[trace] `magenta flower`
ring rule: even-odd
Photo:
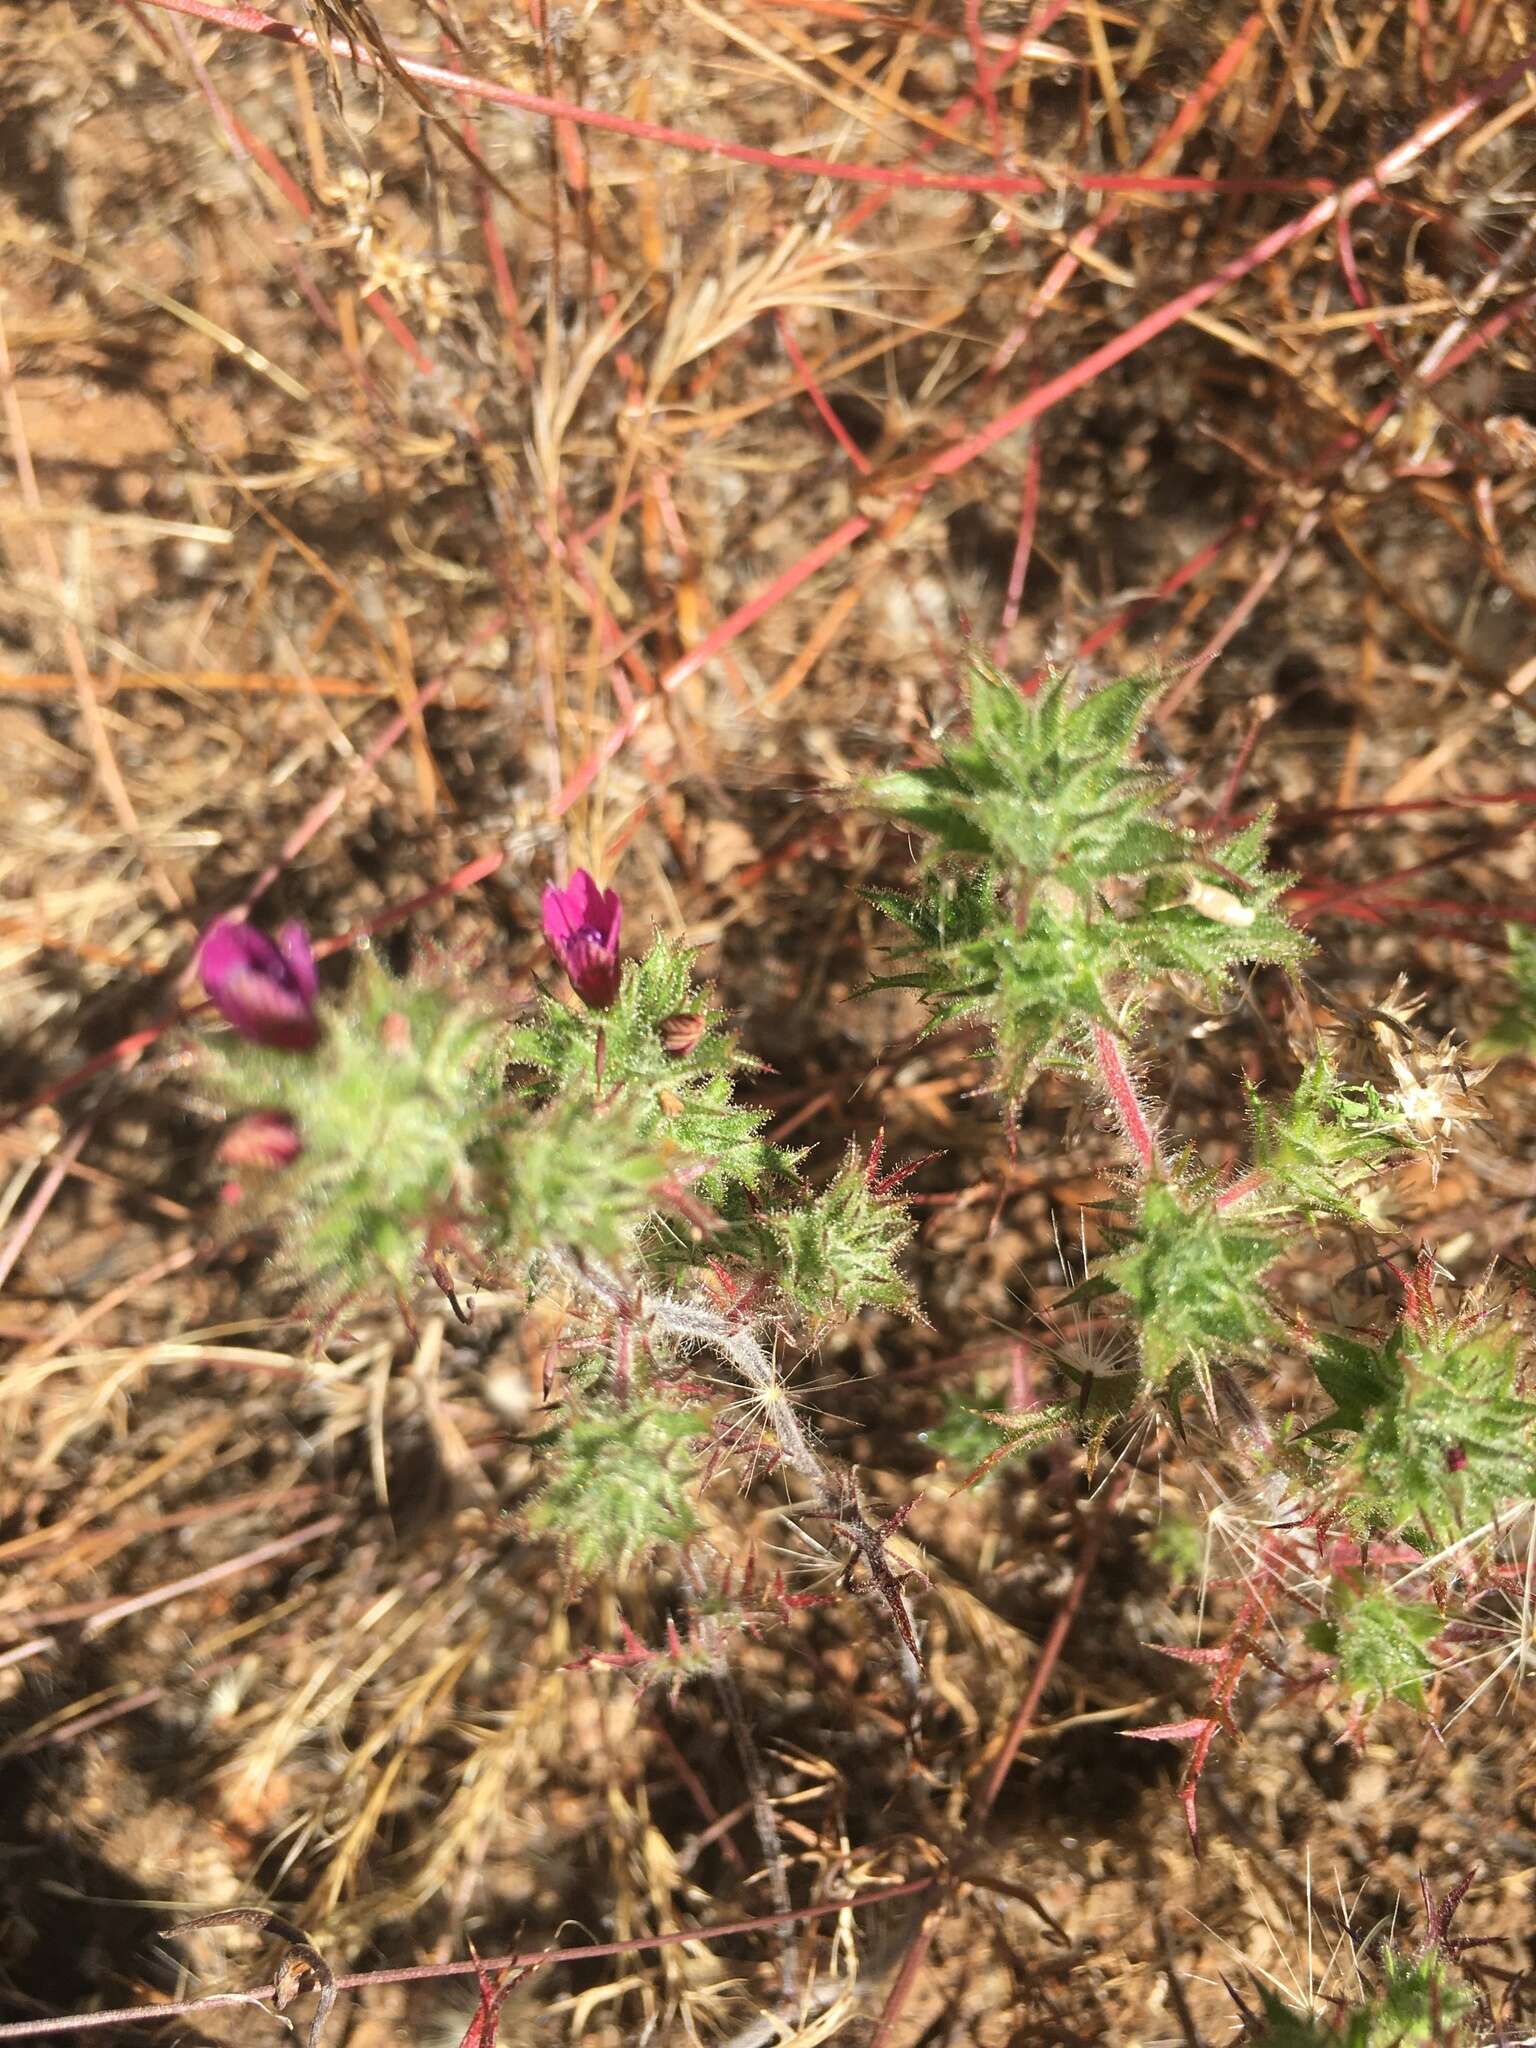
[[[610,1008],[617,995],[622,970],[618,950],[622,911],[617,892],[600,890],[588,871],[578,869],[564,888],[546,887],[543,898],[543,926],[546,938],[569,977],[575,991],[589,1007],[600,1010]]]
[[[319,982],[313,954],[304,927],[295,922],[284,925],[274,940],[248,924],[220,917],[205,932],[198,954],[198,970],[211,1004],[240,1035],[254,1043],[280,1050],[308,1051],[318,1043],[322,1031],[315,1008]]]

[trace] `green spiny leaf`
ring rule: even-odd
[[[697,1459],[694,1447],[707,1432],[708,1422],[700,1415],[642,1398],[625,1405],[598,1403],[571,1420],[551,1460],[544,1488],[528,1512],[532,1528],[559,1536],[575,1569],[585,1577],[604,1572],[620,1577],[661,1546],[686,1542],[701,1527],[693,1498]]]
[[[883,1192],[858,1148],[851,1146],[840,1171],[827,1186],[785,1209],[760,1216],[750,1237],[757,1241],[760,1259],[787,1300],[813,1323],[852,1316],[868,1306],[902,1312],[911,1306],[911,1291],[896,1262],[913,1231],[904,1205]]]
[[[1124,1031],[1151,984],[1175,973],[1194,979],[1210,1003],[1219,1002],[1233,968],[1244,963],[1295,964],[1310,947],[1278,907],[1289,878],[1264,869],[1265,815],[1211,850],[1162,814],[1167,783],[1131,756],[1159,677],[1139,674],[1075,699],[1059,676],[1029,698],[980,660],[971,676],[971,731],[945,740],[937,766],[884,777],[870,791],[875,805],[909,820],[932,837],[921,893],[909,900],[885,893],[874,898],[907,932],[893,954],[901,969],[873,985],[920,989],[938,1022],[981,1016],[995,1033],[1005,1091],[1015,1098],[1042,1065],[1081,1066],[1084,1034],[1094,1021]]]
[[[621,1097],[598,1108],[578,1100],[559,1099],[544,1110],[517,1123],[498,1152],[495,1169],[482,1175],[482,1199],[487,1213],[496,1219],[501,1242],[509,1249],[528,1252],[559,1244],[611,1259],[630,1249],[654,1206],[656,1184],[665,1178],[669,1162],[648,1136],[633,1102]]]
[[[1053,677],[1030,698],[980,658],[971,671],[971,734],[947,740],[940,766],[884,777],[872,787],[872,802],[933,834],[942,853],[985,859],[1002,871],[1036,879],[1054,878],[1085,896],[1104,878],[1188,858],[1187,836],[1147,815],[1164,792],[1162,779],[1130,759],[1131,748],[1159,679],[1155,674],[1134,675],[1073,703],[1063,678]]]
[[[1166,1389],[1185,1373],[1205,1384],[1219,1359],[1251,1353],[1261,1341],[1276,1334],[1278,1323],[1261,1285],[1264,1274],[1280,1253],[1279,1241],[1269,1232],[1246,1221],[1240,1209],[1224,1211],[1213,1196],[1180,1189],[1164,1181],[1151,1181],[1143,1191],[1140,1214],[1127,1247],[1104,1261],[1102,1269],[1125,1297],[1138,1324],[1144,1370],[1151,1385]]]
[[[301,1056],[223,1040],[208,1053],[212,1082],[231,1110],[276,1110],[291,1118],[303,1147],[272,1190],[287,1217],[284,1264],[323,1303],[366,1292],[382,1281],[404,1290],[415,1276],[430,1227],[463,1211],[476,1183],[476,1162],[488,1116],[483,1060],[493,1025],[477,1007],[425,982],[395,980],[373,962],[365,963],[345,1001],[328,1010],[326,1033],[314,1051]]]
[[[1347,1584],[1336,1597],[1333,1615],[1308,1631],[1309,1641],[1337,1659],[1339,1688],[1372,1708],[1396,1698],[1423,1709],[1425,1684],[1438,1669],[1427,1648],[1446,1629],[1445,1617],[1431,1604],[1402,1601],[1380,1588]]]
[[[1268,1178],[1278,1199],[1312,1221],[1325,1214],[1351,1221],[1362,1220],[1359,1197],[1403,1144],[1402,1117],[1372,1086],[1342,1083],[1325,1053],[1311,1060],[1291,1096],[1279,1108],[1265,1104],[1253,1089],[1248,1090],[1256,1164]]]
[[[1443,1323],[1427,1319],[1402,1325],[1377,1348],[1341,1338],[1324,1339],[1312,1361],[1320,1382],[1337,1404],[1332,1412],[1306,1434],[1324,1453],[1325,1469],[1319,1477],[1340,1513],[1360,1532],[1401,1532],[1414,1541],[1446,1542],[1493,1518],[1506,1503],[1536,1493],[1536,1404],[1518,1391],[1518,1345],[1512,1329],[1483,1320]]]
[[[766,1115],[734,1101],[735,1078],[755,1065],[709,1010],[707,995],[692,981],[692,954],[659,934],[646,956],[628,963],[615,1004],[604,1012],[566,1005],[550,995],[541,998],[532,1018],[508,1031],[502,1043],[506,1060],[533,1072],[524,1094],[529,1100],[597,1103],[622,1094],[631,1100],[635,1133],[675,1167],[687,1169],[690,1183],[707,1202],[722,1202],[731,1189],[751,1190],[790,1171],[791,1157],[762,1138]],[[696,1040],[679,1051],[678,1035],[667,1028],[685,1018],[698,1030]]]
[[[1241,964],[1297,965],[1311,953],[1311,943],[1275,905],[1293,877],[1264,869],[1263,854],[1271,816],[1264,812],[1241,832],[1175,872],[1164,871],[1150,878],[1139,916],[1131,920],[1140,964],[1145,973],[1183,973],[1197,982],[1208,1001],[1216,1003],[1233,968]]]

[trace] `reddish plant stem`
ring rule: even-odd
[[[1384,892],[1392,892],[1417,876],[1451,867],[1474,855],[1480,856],[1506,846],[1536,823],[1529,815],[1497,831],[1490,829],[1447,851],[1394,870],[1352,881],[1332,881],[1320,876],[1305,876],[1294,893],[1305,898],[1313,915],[1330,907],[1335,901],[1346,900],[1357,903]]]
[[[1428,120],[1347,189],[1331,192],[1303,215],[1276,228],[1199,283],[1157,307],[1110,340],[1039,385],[977,432],[939,451],[912,474],[907,490],[913,503],[942,476],[950,475],[1150,342],[1241,279],[1335,218],[1341,206],[1364,204],[1490,100],[1500,97],[1536,65],[1536,52],[1468,90],[1456,103]],[[616,723],[580,764],[558,797],[553,815],[563,815],[644,724],[661,698],[671,694],[768,612],[873,530],[873,521],[861,513],[845,521],[719,623],[703,640],[659,677],[659,694]],[[1468,351],[1491,340],[1498,322],[1508,323],[1520,308],[1506,307],[1463,345]],[[1420,376],[1448,371],[1459,358],[1459,349],[1438,363],[1420,365]],[[1383,420],[1402,402],[1396,393],[1377,408]],[[1362,437],[1351,436],[1343,453]],[[1238,526],[1254,523],[1251,513]]]
[[[792,1909],[788,1914],[777,1912],[713,1926],[690,1927],[610,1943],[544,1950],[335,1976],[337,1991],[478,1975],[479,1971],[523,1970],[581,1961],[600,1960],[766,1931],[790,1922],[802,1922],[887,1903],[930,1890],[940,1881],[936,1872],[918,1878]],[[260,1993],[225,1993],[203,1998],[0,2024],[0,2041],[26,2040],[114,2026],[145,2024],[238,2005],[261,2004],[269,1994],[265,1989]]]
[[[4,1288],[11,1272],[52,1201],[93,1128],[93,1120],[88,1119],[74,1130],[56,1150],[48,1168],[0,1253],[0,1289]]]
[[[1430,148],[1450,134],[1490,98],[1500,97],[1536,66],[1535,51],[1490,80],[1468,90],[1461,99],[1423,124],[1368,172],[1343,189],[1331,191],[1299,217],[1282,224],[1213,271],[1201,282],[1180,293],[994,418],[988,425],[936,456],[926,472],[933,478],[953,473],[1076,388],[1134,352],[1289,247],[1334,220],[1341,210],[1381,197],[1382,187],[1399,176]]]
[[[775,315],[778,332],[793,366],[810,400],[832,436],[855,469],[862,475],[870,474],[871,464],[854,440],[826,397],[800,347],[784,311],[781,307]]]
[[[1027,453],[1016,541],[1009,573],[1000,628],[995,645],[997,660],[1003,661],[1008,639],[1017,623],[1031,554],[1037,515],[1041,474],[1041,457],[1038,436],[1032,436]]]
[[[974,1831],[992,1812],[1024,1738],[1030,1728],[1079,1611],[1113,1514],[1130,1478],[1124,1471],[1108,1485],[1088,1526],[1073,1580],[1044,1640],[1028,1686],[1011,1721],[979,1796],[968,1817],[968,1827]],[[925,1963],[948,1902],[948,1892],[933,1901],[915,1927],[868,2048],[886,2048]]]
[[[871,529],[872,521],[860,513],[850,517],[722,621],[659,678],[658,695],[638,703],[629,716],[619,720],[570,777],[552,807],[552,816],[559,818],[582,796],[597,776],[638,731],[662,696],[671,694],[761,618]]]
[[[153,1535],[236,1517],[257,1508],[270,1518],[276,1509],[296,1503],[311,1504],[324,1491],[318,1484],[306,1484],[275,1492],[264,1487],[160,1515],[104,1520],[115,1504],[109,1495],[108,1505],[99,1510],[85,1504],[54,1522],[21,1535],[0,1546],[0,1563],[70,1545],[90,1530],[99,1536],[109,1530],[116,1547]],[[112,1603],[102,1599],[65,1612],[54,1610],[37,1614],[32,1625],[51,1626],[65,1619],[85,1619]],[[19,1617],[13,1610],[5,1615],[7,1625],[18,1625]]]
[[[1119,1041],[1107,1028],[1096,1022],[1091,1027],[1095,1060],[1104,1090],[1122,1132],[1135,1154],[1142,1174],[1149,1177],[1157,1173],[1159,1162],[1155,1135],[1126,1064]]]
[[[467,891],[492,875],[504,864],[507,856],[503,849],[494,849],[465,864],[445,880],[350,927],[342,933],[316,943],[314,949],[317,957],[325,957],[353,946],[361,939],[392,927],[441,899]]]
[[[1084,256],[1117,221],[1124,210],[1124,199],[1111,198],[1094,219],[1072,236],[1068,248],[1060,255],[1017,324],[992,355],[987,366],[988,378],[999,375],[1016,355],[1037,319],[1059,296],[1080,268]],[[1265,23],[1262,9],[1254,11],[1231,40],[1195,91],[1184,99],[1175,117],[1155,140],[1142,162],[1149,167],[1169,152],[1177,151],[1203,120],[1211,104],[1245,62]]]
[[[1316,892],[1304,889],[1289,891],[1282,903],[1293,921],[1304,926],[1321,914],[1386,925],[1395,921],[1400,929],[1412,926],[1419,936],[1432,935],[1466,939],[1471,935],[1458,927],[1468,921],[1536,925],[1536,906],[1529,899],[1490,903],[1449,899],[1425,899],[1385,896],[1375,905],[1363,900],[1365,884],[1359,894],[1319,904],[1313,900]],[[1443,927],[1432,927],[1421,920],[1438,916],[1456,921]]]
[[[1378,801],[1339,806],[1301,807],[1279,806],[1276,815],[1289,827],[1394,817],[1450,809],[1472,810],[1513,805],[1536,805],[1536,786],[1491,792],[1463,791],[1399,801]],[[1256,813],[1222,809],[1216,819],[1224,828],[1237,829],[1251,822]]]
[[[966,32],[970,42],[976,79],[975,96],[985,114],[994,162],[1001,168],[1005,152],[1003,130],[993,81],[984,48],[979,0],[966,0],[965,9]]]
[[[1122,1471],[1107,1485],[1086,1531],[1073,1580],[1045,1639],[1029,1685],[1010,1724],[970,1819],[973,1825],[992,1812],[1024,1738],[1032,1724],[1042,1698],[1079,1611],[1111,1521],[1129,1481],[1129,1471]]]
[[[889,2040],[924,1966],[945,1910],[946,1900],[941,1897],[930,1904],[916,1926],[867,2048],[888,2048]]]
[[[129,1615],[175,1600],[188,1593],[242,1575],[267,1562],[272,1562],[338,1531],[346,1525],[344,1515],[328,1516],[229,1560],[117,1602],[95,1615],[84,1627],[84,1637],[94,1637]]]
[[[418,82],[554,121],[597,129],[634,139],[810,178],[825,178],[885,189],[919,189],[991,195],[1043,196],[1064,184],[1085,191],[1201,194],[1328,191],[1327,181],[1315,179],[1213,179],[1196,176],[1145,176],[1132,173],[1075,173],[1063,167],[1049,180],[1035,173],[947,173],[787,154],[613,113],[546,95],[534,94],[389,50],[381,51],[339,34],[325,38],[241,4],[221,5],[214,0],[138,0],[143,4],[290,47],[331,54],[382,70],[393,69]]]
[[[1113,640],[1126,627],[1155,605],[1174,597],[1208,567],[1228,552],[1245,533],[1256,528],[1266,513],[1267,506],[1261,502],[1252,506],[1224,531],[1187,558],[1148,595],[1121,609],[1078,643],[1074,656],[1083,661]],[[1025,694],[1032,694],[1046,674],[1048,664],[1038,665],[1019,686]]]

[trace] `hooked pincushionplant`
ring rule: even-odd
[[[209,927],[200,944],[196,965],[211,1004],[239,1035],[254,1044],[287,1051],[310,1051],[318,1043],[321,1029],[316,1010],[319,974],[304,926],[291,921],[280,928],[275,941],[251,925],[220,917]]]
[[[618,950],[622,913],[621,902],[615,890],[601,890],[586,869],[577,869],[564,889],[551,885],[544,890],[542,906],[543,932],[579,996],[590,1008],[610,1009],[618,993],[622,970]]]

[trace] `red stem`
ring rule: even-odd
[[[776,312],[776,321],[781,340],[808,396],[832,436],[859,474],[868,475],[871,470],[870,461],[853,440],[847,429],[826,397],[802,351],[782,308]]]
[[[1027,453],[1016,542],[1010,568],[1000,629],[995,647],[1000,664],[1005,656],[1007,641],[1017,623],[1031,554],[1037,515],[1041,472],[1041,458],[1038,437],[1032,437]]]
[[[888,1995],[875,2031],[867,2048],[888,2048],[889,2039],[904,2009],[913,1988],[925,1964],[934,1938],[943,1917],[944,1901],[940,1899],[933,1902],[917,1924]]]
[[[995,195],[1043,196],[1065,184],[1082,191],[1172,193],[1318,192],[1330,189],[1324,180],[1264,179],[1221,180],[1195,176],[1151,176],[1054,170],[1050,180],[1036,174],[946,173],[787,154],[609,112],[544,95],[534,94],[386,49],[382,52],[339,34],[325,38],[241,4],[221,5],[215,0],[139,0],[145,4],[292,47],[333,54],[378,69],[394,68],[414,80],[540,117],[800,176],[829,179],[881,188],[921,189]]]
[[[338,1992],[378,1985],[437,1980],[494,1971],[543,1967],[575,1961],[596,1960],[742,1935],[881,1904],[929,1890],[939,1881],[937,1873],[798,1908],[711,1926],[691,1927],[615,1942],[339,1975],[334,1980]],[[268,1986],[259,1993],[226,1993],[195,2000],[157,2003],[77,2015],[32,2019],[0,2025],[0,2041],[23,2040],[113,2026],[151,2023],[226,2006],[248,2005],[269,1996]]]
[[[1129,1482],[1129,1471],[1122,1471],[1107,1487],[1086,1532],[1074,1578],[1043,1643],[1037,1665],[991,1769],[979,1799],[968,1820],[974,1829],[993,1809],[1024,1738],[1029,1729],[1078,1612],[1115,1509]]]
[[[1093,1048],[1100,1078],[1120,1128],[1135,1154],[1142,1174],[1151,1177],[1158,1169],[1158,1154],[1155,1136],[1124,1059],[1119,1040],[1097,1021],[1092,1027]]]
[[[1354,206],[1382,197],[1382,188],[1489,101],[1499,97],[1536,65],[1535,52],[1466,92],[1462,98],[1424,123],[1367,173],[1340,192],[1331,192],[1299,218],[1281,225],[1198,284],[1148,313],[1098,348],[1039,385],[977,432],[935,453],[911,477],[907,490],[913,499],[1092,381],[1297,241],[1332,220],[1344,204]],[[872,531],[873,520],[860,514],[846,520],[728,616],[658,679],[661,696],[669,695],[771,609]],[[554,815],[561,816],[644,724],[659,698],[638,706],[630,717],[618,721],[579,766],[556,800]],[[1420,378],[1445,374],[1521,314],[1525,298],[1506,306],[1438,363],[1420,365]],[[1401,391],[1384,400],[1366,423],[1370,432],[1403,401]],[[1352,432],[1338,452],[1344,454],[1363,437]],[[1257,515],[1250,512],[1237,526],[1245,529]],[[1100,629],[1104,639],[1116,628]]]

